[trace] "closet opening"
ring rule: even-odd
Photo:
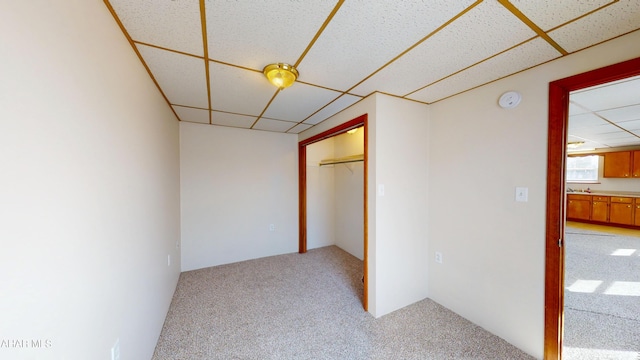
[[[349,153],[349,150],[339,150],[335,156],[323,157],[314,161],[319,170],[323,167],[340,166],[342,170],[349,170],[353,176],[354,171],[362,172],[362,187],[360,195],[362,196],[362,212],[361,223],[350,223],[351,227],[360,227],[363,238],[361,249],[351,249],[356,252],[362,251],[363,261],[363,310],[368,311],[368,239],[367,226],[368,222],[367,209],[367,176],[368,162],[367,129],[367,113],[342,124],[299,142],[299,165],[299,253],[307,253],[308,241],[308,217],[309,213],[308,204],[308,181],[316,181],[308,176],[308,146],[329,139],[335,139],[339,136],[356,129],[362,133],[357,135],[362,137],[362,151],[355,154]],[[352,242],[344,246],[354,246]],[[361,164],[361,168],[355,168]]]

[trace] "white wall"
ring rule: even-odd
[[[334,158],[334,138],[330,138],[311,144],[306,147],[306,152],[307,208],[307,249],[312,249],[335,244],[335,223],[334,214],[336,206],[335,195],[335,170],[333,166],[319,166],[319,161]]]
[[[179,163],[178,122],[103,3],[96,1],[2,1],[0,5],[0,89],[0,236],[0,339],[27,341],[25,347],[1,346],[0,359],[109,359],[112,344],[119,338],[121,359],[149,359],[153,352],[179,276],[180,255],[176,245],[180,235],[179,212]],[[169,254],[173,264],[166,265]]]
[[[354,162],[334,165],[335,177],[335,243],[339,247],[360,259],[364,260],[364,162]],[[364,150],[364,131],[360,128],[355,134],[342,134],[335,137],[335,156],[338,158],[347,156],[363,154]]]
[[[180,160],[182,239],[182,271],[190,270],[262,257],[298,251],[298,200],[297,135],[229,128],[182,122],[180,126]],[[269,231],[270,224],[275,225],[275,231]]]
[[[376,298],[378,305],[375,316],[381,316],[428,297],[427,266],[429,258],[427,249],[428,241],[428,227],[431,222],[428,215],[429,153],[430,132],[429,125],[429,110],[427,105],[384,95],[376,95],[377,114],[373,136],[375,140],[376,165],[376,179],[370,193],[377,194],[376,205],[376,269],[377,289]],[[380,185],[384,185],[384,197],[379,192]]]
[[[537,358],[543,358],[544,317],[545,212],[548,100],[548,82],[640,56],[640,31],[628,35],[431,105],[429,176],[429,252],[442,251],[444,263],[429,262],[429,293],[431,298],[503,338]],[[497,98],[506,90],[519,90],[524,98],[517,108],[505,111],[497,106]],[[515,186],[528,187],[529,202],[514,202]]]

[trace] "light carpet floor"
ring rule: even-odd
[[[305,254],[287,254],[182,273],[168,314],[153,357],[154,360],[169,359],[364,359],[506,359],[513,360],[533,358],[496,336],[432,301],[427,299],[377,319],[362,309],[362,262],[334,245],[312,250]]]
[[[567,226],[566,232],[565,281],[565,320],[563,360],[640,360],[640,237],[615,235],[608,233],[593,231]]]

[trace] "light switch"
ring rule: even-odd
[[[515,200],[519,202],[528,202],[528,188],[524,187],[516,187],[516,189]]]
[[[378,195],[380,196],[384,196],[385,194],[385,188],[384,184],[379,184],[378,187]]]

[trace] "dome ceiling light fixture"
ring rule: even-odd
[[[582,141],[576,141],[574,142],[568,142],[567,144],[567,148],[570,149],[576,149],[582,146],[586,142]]]
[[[296,80],[299,75],[297,69],[293,66],[288,64],[282,63],[268,64],[263,70],[263,72],[269,81],[271,83],[282,90],[292,85]]]

